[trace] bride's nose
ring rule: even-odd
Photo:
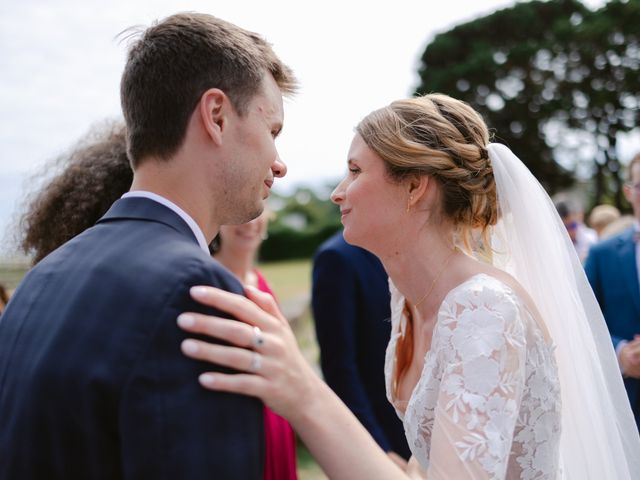
[[[333,203],[338,204],[338,205],[344,201],[344,185],[343,187],[344,179],[333,191],[331,194],[330,198]]]

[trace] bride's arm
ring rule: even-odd
[[[238,321],[190,313],[181,315],[177,322],[183,329],[221,339],[242,348],[209,343],[191,339],[184,342],[182,347],[185,354],[193,358],[237,369],[242,373],[228,374],[213,372],[202,375],[199,380],[205,388],[260,397],[268,406],[288,420],[327,475],[333,479],[403,479],[410,478],[393,463],[349,410],[334,393],[314,372],[301,354],[292,331],[270,296],[253,289],[246,291],[252,302],[243,297],[210,287],[197,287],[191,290],[195,300],[232,314]],[[256,345],[256,335],[261,336],[264,342]],[[252,364],[260,367],[251,373]],[[261,333],[256,333],[253,327],[258,327]]]
[[[489,304],[477,309],[466,304],[463,310],[464,320],[454,313],[456,306],[439,322],[438,342],[434,347],[441,358],[440,383],[430,428],[418,429],[417,437],[422,437],[422,444],[430,443],[430,461],[428,475],[431,480],[444,480],[462,478],[473,480],[505,479],[525,382],[525,346],[524,328],[516,307],[507,296],[498,301],[496,296]]]

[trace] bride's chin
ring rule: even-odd
[[[349,244],[353,246],[357,246],[363,248],[365,248],[361,241],[362,239],[355,235],[347,228],[346,227],[343,231],[343,236],[345,241]]]

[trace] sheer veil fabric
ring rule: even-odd
[[[570,239],[550,198],[525,165],[503,144],[489,144],[488,151],[496,182],[500,219],[493,229],[491,237],[494,265],[512,275],[531,295],[553,340],[559,372],[562,407],[562,424],[559,480],[631,480],[640,476],[640,439],[622,380],[617,360],[604,319]]]

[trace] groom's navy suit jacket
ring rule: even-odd
[[[262,477],[263,443],[262,405],[257,399],[208,391],[198,385],[197,375],[214,367],[183,357],[179,345],[187,335],[176,326],[176,317],[184,311],[209,311],[191,301],[188,291],[192,285],[209,284],[235,292],[243,291],[237,280],[201,249],[188,225],[171,210],[147,198],[127,198],[117,201],[104,217],[94,226],[45,258],[27,274],[0,319],[0,480],[59,479],[257,479]]]
[[[313,292],[312,303],[318,342],[321,350],[321,366],[326,382],[346,404],[385,451],[394,451],[407,459],[410,455],[402,424],[386,396],[384,374],[385,354],[391,331],[390,312],[390,296],[387,274],[378,258],[364,249],[347,244],[339,232],[324,243],[316,253],[313,270]]]
[[[636,257],[636,244],[633,238],[633,227],[616,236],[602,242],[592,247],[587,258],[585,265],[587,276],[602,310],[615,347],[623,340],[632,340],[636,334],[640,334],[640,287]],[[640,379],[626,378],[624,382],[637,423],[640,427]]]

